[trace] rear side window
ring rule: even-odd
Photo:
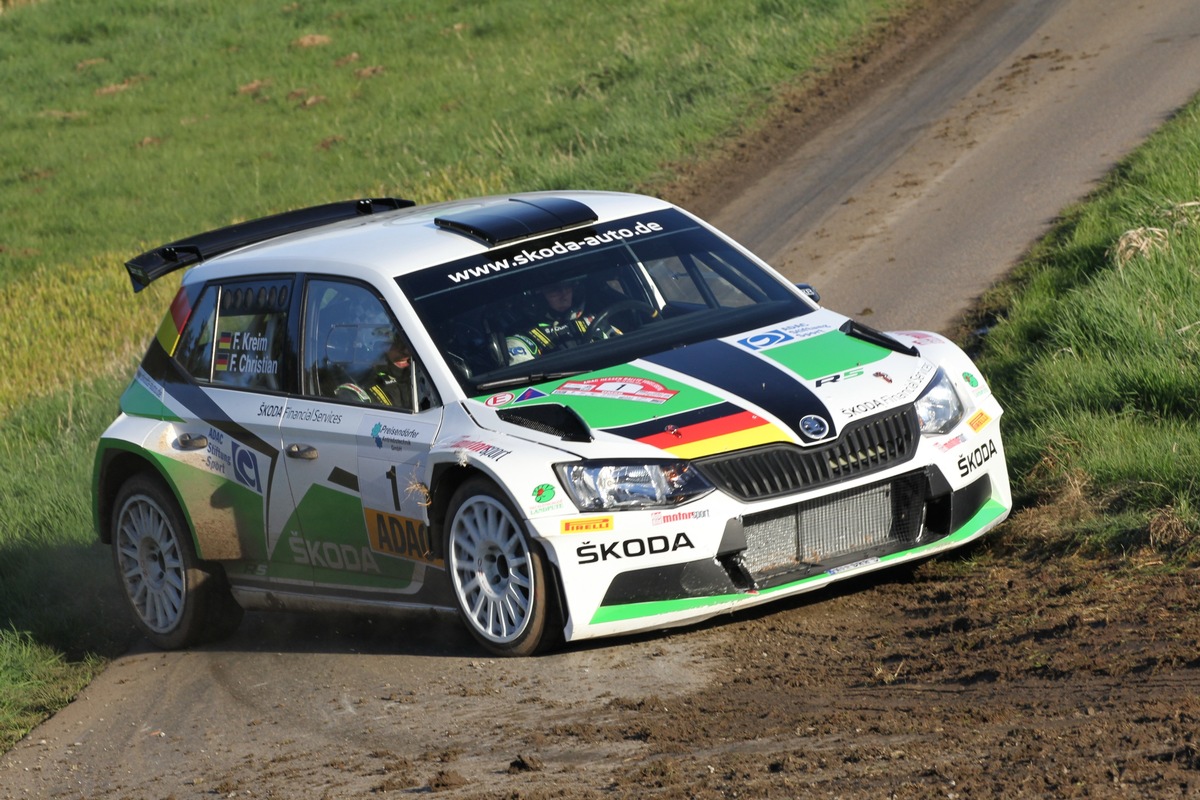
[[[209,285],[202,294],[181,334],[175,357],[182,367],[199,382],[218,386],[273,392],[286,391],[290,385],[288,313],[291,301],[292,283],[290,279],[273,279],[229,282]]]

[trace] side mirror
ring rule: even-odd
[[[820,303],[820,294],[810,285],[806,283],[799,283],[795,285],[799,289],[815,303]]]

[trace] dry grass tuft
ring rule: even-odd
[[[1152,227],[1141,227],[1126,232],[1119,237],[1115,245],[1109,249],[1108,256],[1120,267],[1125,266],[1128,262],[1137,257],[1143,257],[1155,251],[1163,252],[1169,248],[1167,229]]]
[[[1200,223],[1200,201],[1190,201],[1176,204],[1163,211],[1162,216],[1169,221],[1175,230],[1182,228],[1195,226]]]
[[[238,94],[259,94],[264,89],[271,85],[271,80],[256,79],[248,83],[238,87]]]
[[[1163,553],[1170,553],[1179,551],[1193,544],[1195,540],[1195,535],[1173,505],[1169,505],[1164,508],[1157,509],[1152,513],[1148,524],[1149,542],[1152,548]]]
[[[297,39],[292,42],[292,47],[307,48],[323,46],[330,44],[332,40],[329,36],[321,34],[308,34]]]
[[[1040,550],[1061,550],[1067,543],[1063,541],[1063,531],[1076,529],[1097,518],[1103,509],[1103,499],[1098,497],[1085,474],[1078,471],[1071,471],[1062,479],[1056,491],[1043,502],[1015,513],[1003,527],[1003,543],[1014,548],[1025,546]]]

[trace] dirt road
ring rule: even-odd
[[[1003,533],[987,548],[885,578],[690,629],[578,647],[538,659],[499,661],[480,655],[453,619],[358,620],[253,614],[229,643],[186,653],[134,652],[119,660],[70,705],[0,759],[0,796],[7,798],[337,798],[428,793],[464,798],[717,797],[1200,797],[1200,573],[1162,578],[1151,563],[1112,565],[1061,559],[1031,563],[1008,551]],[[1064,205],[1084,195],[1115,161],[1200,88],[1200,7],[1192,0],[999,2],[930,0],[930,11],[812,93],[796,95],[788,116],[672,192],[799,278],[817,283],[827,304],[883,327],[947,327],[971,298],[1013,262]]]

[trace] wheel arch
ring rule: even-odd
[[[93,506],[94,526],[100,541],[106,545],[112,542],[112,517],[117,493],[128,480],[139,474],[149,474],[161,483],[171,495],[181,512],[194,548],[198,545],[193,522],[186,506],[181,500],[178,489],[168,474],[157,461],[142,450],[122,442],[111,443],[97,455],[93,491],[94,502]]]
[[[521,507],[507,488],[490,473],[473,465],[455,461],[434,465],[430,481],[429,529],[430,540],[438,558],[446,560],[444,527],[451,498],[459,487],[473,477],[483,477],[505,495],[529,535],[530,546],[538,548],[542,552],[548,591],[553,599],[550,610],[553,625],[559,639],[563,638],[570,613],[562,583],[562,575],[557,563],[549,555],[549,551],[518,511]]]

